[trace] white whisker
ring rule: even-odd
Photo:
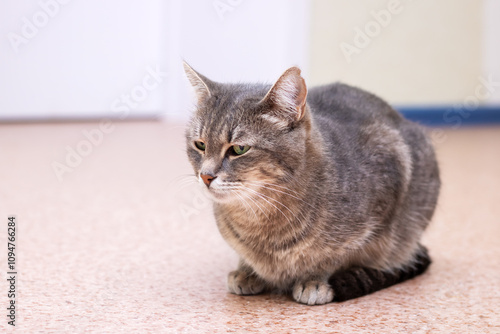
[[[246,183],[260,186],[260,187],[268,189],[277,192],[287,195],[300,201],[314,209],[314,206],[309,203],[298,197],[296,197],[300,194],[286,187],[279,186],[271,183],[263,182],[250,181],[246,181]],[[266,185],[269,185],[285,189],[295,193],[297,196],[291,194],[287,192],[272,188]]]
[[[275,208],[287,219],[290,224],[292,224],[292,222],[288,216],[284,214],[284,212],[271,202],[270,201],[266,199],[266,197],[275,201],[287,209],[294,215],[294,214],[287,206],[280,202],[270,197],[260,193],[248,187],[246,187],[243,185],[244,188],[254,193],[269,204],[273,206]]]
[[[248,204],[246,200],[237,192],[235,192],[235,194],[239,199],[240,197],[240,199],[245,206],[246,207],[250,209],[253,213],[256,219],[257,222],[259,220],[256,213],[250,204]]]
[[[240,189],[240,194],[246,196],[246,198],[247,198],[254,203],[257,207],[268,220],[269,222],[270,220],[270,219],[268,215],[264,212],[264,210],[261,205],[248,194],[246,194],[248,193],[241,191],[245,189]],[[267,211],[269,212],[268,208]]]

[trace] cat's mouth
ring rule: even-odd
[[[217,198],[222,198],[230,195],[230,191],[226,189],[223,188],[225,187],[219,187],[211,186],[211,187],[207,189],[210,195]]]
[[[246,180],[245,181],[241,180],[225,180],[221,177],[217,177],[210,183],[208,187],[200,179],[200,182],[203,186],[205,194],[211,199],[216,202],[223,203],[237,202],[254,203],[255,200],[260,198],[266,200],[268,197],[262,193],[261,187],[264,185]],[[264,186],[264,188],[269,188],[268,186]]]
[[[217,202],[223,203],[227,203],[238,199],[237,192],[240,187],[236,185],[231,182],[214,182],[208,187],[203,186],[206,192],[211,199]]]

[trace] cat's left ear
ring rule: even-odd
[[[211,96],[212,92],[210,91],[213,89],[214,83],[210,80],[204,76],[195,71],[189,64],[184,61],[183,64],[186,75],[194,89],[198,99],[198,102],[200,102],[207,98]]]
[[[278,121],[284,121],[289,123],[301,120],[305,114],[306,106],[307,88],[304,80],[301,75],[301,70],[296,67],[292,67],[285,71],[269,91],[261,102],[269,108],[269,113],[265,116],[272,121],[274,117]]]

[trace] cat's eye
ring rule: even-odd
[[[251,147],[247,145],[241,146],[243,145],[233,145],[232,148],[233,152],[237,155],[241,155],[246,153],[250,148]]]
[[[195,141],[195,145],[199,150],[204,151],[205,151],[206,147],[205,143],[201,141]]]

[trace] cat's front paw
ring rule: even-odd
[[[319,305],[328,303],[332,301],[334,297],[334,292],[330,285],[324,282],[320,281],[311,280],[311,281],[296,283],[293,288],[293,297],[297,302],[309,305]]]
[[[228,278],[228,288],[230,292],[239,295],[253,295],[261,293],[265,287],[265,283],[259,278],[255,275],[242,271],[237,270],[229,273]]]

